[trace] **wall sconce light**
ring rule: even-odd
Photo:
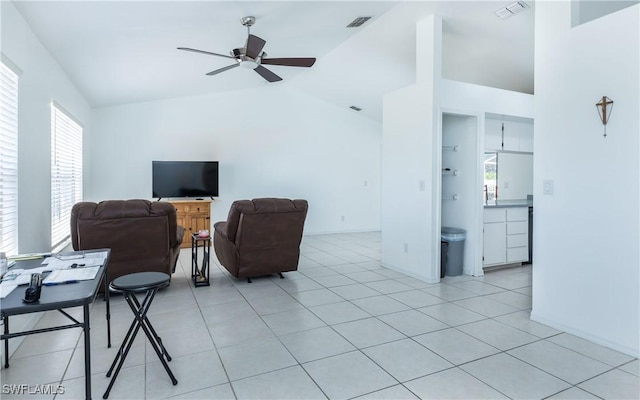
[[[614,102],[609,97],[603,96],[601,100],[596,104],[597,110],[604,127],[604,137],[607,137],[606,130],[606,126],[609,120]]]

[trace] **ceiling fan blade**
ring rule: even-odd
[[[256,59],[262,50],[266,42],[266,41],[254,35],[249,34],[246,46],[246,55],[252,59]]]
[[[215,70],[205,74],[210,76],[213,75],[229,70],[237,67],[241,64],[238,63],[236,63],[231,65]]]
[[[282,78],[271,71],[260,65],[258,65],[254,70],[259,74],[265,79],[270,82],[274,82],[283,80],[282,79]]]
[[[305,67],[310,67],[315,64],[316,58],[274,58],[264,59],[261,60],[261,64],[276,65],[284,66]]]
[[[217,56],[227,58],[235,59],[234,57],[227,55],[210,52],[196,49],[181,47],[179,47],[176,49],[181,50],[193,52],[204,54]]]

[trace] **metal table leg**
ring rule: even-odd
[[[5,363],[4,367],[7,368],[9,367],[9,349],[8,338],[5,338],[4,343],[5,355]],[[9,334],[9,317],[5,316],[3,321],[4,327],[4,331],[5,337]]]
[[[84,315],[83,328],[84,333],[85,359],[85,396],[87,400],[91,400],[91,364],[90,355],[91,351],[90,342],[90,321],[89,314],[90,312],[88,303],[83,306]]]

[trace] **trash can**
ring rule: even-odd
[[[462,274],[463,270],[464,248],[464,243],[466,236],[466,232],[464,229],[449,227],[442,227],[441,232],[441,241],[447,242],[447,247],[445,264],[446,276],[457,276]]]

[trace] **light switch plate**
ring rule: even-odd
[[[552,180],[544,180],[543,183],[543,194],[546,195],[552,195],[554,190],[554,181]]]

